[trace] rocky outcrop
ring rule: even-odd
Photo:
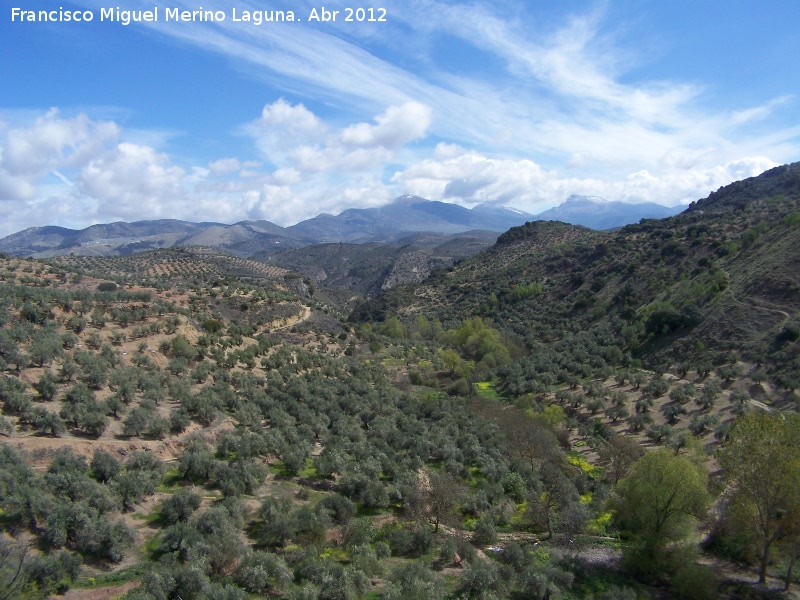
[[[380,289],[385,290],[403,284],[419,282],[428,277],[433,270],[451,265],[453,261],[453,257],[433,256],[429,250],[421,250],[401,255],[395,262]]]

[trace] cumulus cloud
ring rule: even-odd
[[[328,178],[295,180],[290,174],[282,173],[289,176],[280,182],[278,176],[273,176],[271,181],[257,188],[244,191],[238,201],[232,197],[228,200],[230,204],[246,210],[246,219],[265,219],[281,225],[289,225],[324,213],[337,214],[346,208],[364,208],[381,206],[392,199],[394,192],[377,177],[368,174],[337,180]]]
[[[150,145],[128,141],[127,132],[113,122],[96,121],[84,115],[66,118],[54,110],[31,119],[28,123],[0,129],[0,197],[11,201],[0,204],[2,236],[32,225],[58,224],[80,228],[95,222],[164,218],[229,222],[245,219],[266,219],[285,226],[324,212],[335,214],[352,207],[375,207],[405,193],[472,206],[480,202],[503,204],[536,213],[562,202],[571,194],[597,195],[610,200],[651,201],[672,205],[690,202],[729,182],[758,174],[777,164],[757,153],[721,162],[713,148],[676,147],[660,156],[653,167],[649,164],[614,177],[577,176],[567,165],[563,170],[548,168],[533,159],[501,156],[449,142],[427,144],[434,113],[429,106],[413,102],[391,106],[370,119],[342,125],[326,122],[303,106],[282,100],[266,105],[260,116],[246,126],[256,154],[268,146],[274,154],[269,167],[247,157],[224,156],[197,166],[176,164],[170,155]],[[575,157],[578,161],[592,161],[591,155]]]
[[[91,121],[88,116],[82,114],[70,119],[60,119],[58,109],[52,109],[36,120],[31,127],[13,129],[7,134],[2,155],[3,168],[8,172],[19,174],[39,174],[54,168],[74,166],[81,163],[103,150],[109,141],[117,140],[119,129],[115,123]]]
[[[115,149],[104,156],[93,160],[82,169],[76,183],[79,190],[89,196],[101,200],[114,202],[113,210],[117,214],[132,217],[140,217],[144,214],[160,217],[174,201],[184,195],[181,185],[186,173],[182,168],[170,164],[168,157],[149,147],[128,143],[121,143]]]
[[[360,122],[346,126],[339,130],[330,128],[318,117],[301,104],[293,105],[281,99],[265,106],[260,117],[250,124],[246,130],[254,139],[257,146],[268,160],[281,169],[292,168],[301,173],[317,174],[335,171],[356,172],[376,168],[394,158],[396,152],[411,142],[424,137],[432,122],[432,111],[430,107],[417,102],[410,102],[397,106],[391,106],[374,118],[374,123]]]
[[[113,123],[101,124],[83,116],[68,123],[55,123],[57,131],[73,131],[73,136],[63,134],[50,141],[49,150],[38,155],[51,157],[20,175],[0,171],[0,190],[8,190],[14,198],[26,197],[26,202],[17,206],[20,219],[6,222],[6,233],[12,233],[15,222],[36,225],[55,223],[78,228],[96,222],[153,218],[175,218],[229,222],[249,218],[268,219],[285,225],[326,212],[338,213],[346,208],[376,206],[391,200],[393,192],[382,180],[382,170],[401,153],[409,142],[422,138],[431,122],[431,109],[416,102],[389,107],[369,121],[334,127],[303,106],[280,99],[265,106],[259,117],[245,126],[256,150],[269,160],[270,170],[257,161],[230,155],[208,161],[202,166],[178,165],[170,155],[149,145],[130,141],[127,132]],[[19,132],[30,130],[29,140],[41,140],[44,122],[63,120],[54,112],[34,118],[32,125],[7,130],[17,136],[8,144],[9,134],[0,133],[0,160],[6,160],[10,151],[17,172],[28,151]],[[137,131],[135,139],[145,139]],[[102,143],[89,143],[98,138]]]
[[[62,118],[56,108],[36,118],[31,125],[7,129],[0,141],[0,200],[21,200],[33,198],[37,192],[37,183],[52,172],[78,166],[100,154],[119,137],[119,128],[114,122],[94,121],[84,114],[69,118]]]
[[[322,121],[302,104],[293,105],[282,98],[264,107],[260,118],[255,122],[262,127],[279,129],[283,135],[289,139],[295,139],[300,136],[314,136],[324,132],[325,127]]]
[[[511,205],[534,214],[561,203],[571,194],[599,196],[609,200],[617,200],[635,203],[649,201],[671,206],[687,204],[732,181],[757,175],[777,165],[769,159],[762,157],[749,157],[702,169],[675,170],[667,173],[652,173],[647,170],[639,170],[617,180],[605,180],[564,176],[554,170],[547,170],[532,161],[491,158],[476,152],[464,152],[459,155],[422,160],[395,174],[392,179],[399,192],[418,195],[431,199],[453,201],[467,205],[486,202]]]
[[[222,176],[237,172],[242,177],[251,177],[258,174],[258,169],[263,165],[258,161],[241,161],[237,158],[233,157],[219,159],[208,163],[208,169],[210,173],[216,176]]]
[[[313,144],[321,141],[326,133],[326,125],[302,104],[291,104],[282,98],[270,104],[265,105],[260,116],[251,123],[245,127],[245,132],[253,138],[262,155],[276,165],[283,164],[283,156],[288,149],[305,144]]]
[[[238,158],[223,158],[210,162],[208,166],[212,173],[216,175],[223,175],[240,170],[241,168],[241,163]]]
[[[272,174],[272,180],[279,185],[289,185],[297,183],[301,181],[301,176],[298,170],[293,168],[286,168],[284,169],[279,169]]]
[[[24,177],[16,176],[2,170],[0,170],[0,200],[22,200],[32,198],[36,195],[36,188],[31,181]]]
[[[432,111],[430,107],[417,102],[408,102],[400,106],[389,107],[386,111],[375,118],[376,124],[359,123],[348,127],[341,132],[340,137],[342,143],[349,146],[372,147],[377,146],[389,149],[395,149],[424,136],[432,122]]]

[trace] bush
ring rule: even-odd
[[[28,581],[34,584],[39,591],[48,594],[62,594],[66,592],[70,584],[80,574],[82,561],[80,557],[67,551],[61,551],[44,556],[35,556],[28,563],[25,575]],[[6,553],[2,552],[3,557],[6,558]]]
[[[475,543],[482,545],[490,544],[497,540],[497,533],[494,522],[490,517],[484,516],[476,524],[474,538]]]
[[[385,600],[403,600],[408,598],[415,599],[437,600],[445,597],[443,581],[422,562],[414,562],[400,567],[393,572],[384,588],[382,596]]]
[[[347,522],[342,529],[343,544],[348,547],[354,547],[371,544],[376,535],[376,531],[372,522],[369,518],[358,518]]]
[[[352,501],[345,497],[338,494],[334,494],[325,497],[319,502],[318,507],[327,510],[334,522],[341,524],[347,524],[356,512],[356,506]]]
[[[459,591],[463,598],[481,598],[504,597],[508,580],[502,576],[500,568],[497,563],[484,560],[476,560],[468,564],[462,573]]]
[[[464,397],[470,395],[470,385],[465,378],[461,378],[456,380],[448,390],[451,395],[456,396],[460,396]]]
[[[505,477],[503,481],[503,485],[506,495],[517,503],[520,503],[524,501],[527,495],[528,491],[527,485],[523,477],[518,473],[514,471],[510,471]]]
[[[91,476],[101,483],[108,483],[120,473],[121,469],[121,464],[114,456],[107,452],[99,449],[95,449],[92,460],[90,465],[91,469]]]
[[[707,566],[694,563],[689,563],[679,568],[673,577],[671,583],[673,597],[680,600],[713,600],[718,597],[717,590],[717,582],[713,570]]]
[[[233,576],[236,583],[252,594],[262,594],[271,589],[279,589],[291,582],[293,575],[282,557],[264,551],[255,551],[247,554],[236,569]]]
[[[199,495],[193,492],[186,490],[180,490],[162,502],[161,514],[163,519],[168,523],[173,524],[180,521],[188,521],[189,517],[198,509],[201,503],[201,499]]]
[[[416,545],[415,539],[415,530],[405,527],[392,526],[382,532],[383,539],[390,547],[393,555],[398,556],[408,556],[414,554],[414,550]],[[423,527],[418,527],[417,530],[426,528]]]
[[[122,600],[150,600],[154,598],[175,598],[179,597],[183,600],[198,600],[204,596],[209,587],[209,581],[200,568],[193,566],[171,565],[162,567],[157,570],[147,574],[144,578],[141,587],[133,589],[124,596]]]

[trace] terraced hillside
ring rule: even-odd
[[[493,248],[434,276],[422,285],[395,289],[353,311],[353,320],[383,320],[396,313],[410,320],[415,314],[434,315],[444,322],[470,315],[493,320],[499,327],[519,337],[530,348],[545,347],[569,332],[608,330],[629,362],[635,360],[658,370],[730,365],[769,378],[775,386],[790,392],[800,387],[800,369],[796,349],[800,326],[800,163],[771,170],[762,176],[724,188],[675,217],[631,225],[614,232],[595,232],[559,223],[532,222],[503,234]]]
[[[721,190],[676,217],[602,233],[559,223],[534,222],[507,232],[490,249],[435,272],[425,282],[393,288],[360,305],[346,318],[353,294],[325,287],[325,280],[198,247],[168,249],[121,257],[0,258],[0,593],[10,597],[44,597],[68,591],[74,597],[142,599],[177,598],[570,598],[792,598],[794,567],[800,534],[800,419],[797,415],[800,187],[797,164]]]

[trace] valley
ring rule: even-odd
[[[356,210],[338,220],[339,238],[322,244],[310,223],[290,238],[266,221],[200,228],[172,222],[148,241],[129,224],[116,224],[123,243],[95,252],[110,236],[92,239],[47,229],[35,243],[9,236],[24,257],[8,251],[0,259],[0,434],[1,581],[6,597],[44,597],[69,591],[72,597],[173,598],[539,598],[544,599],[795,598],[800,536],[800,162],[722,188],[676,215],[602,231],[555,221],[522,221],[492,233],[439,204],[406,197],[382,213],[388,224],[404,204],[467,229],[432,233],[375,226],[363,239],[352,237],[365,216]]]

